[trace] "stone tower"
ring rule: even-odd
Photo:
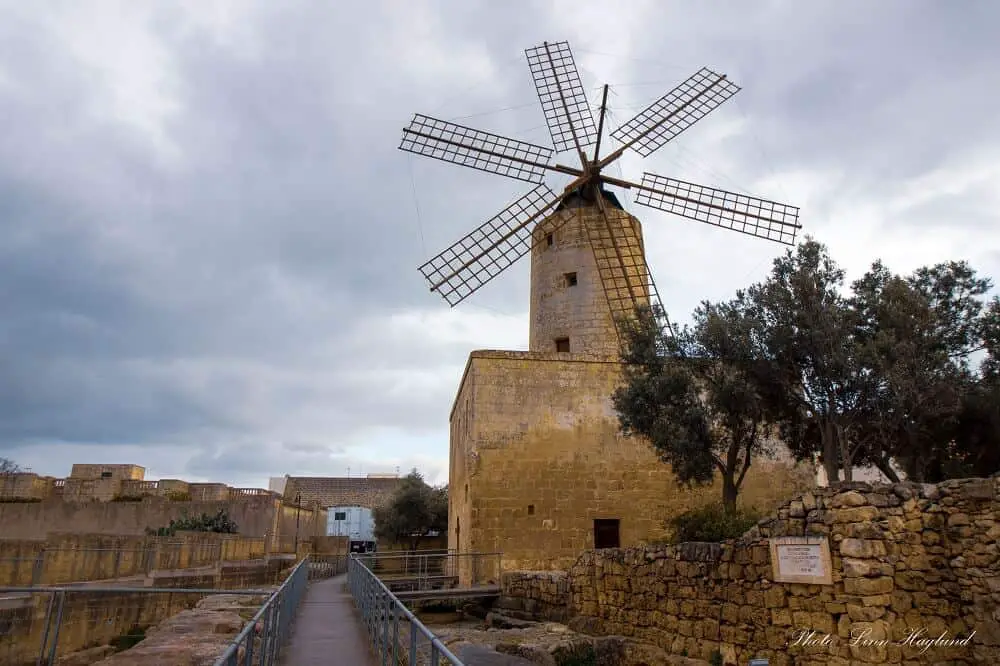
[[[448,547],[463,552],[501,552],[503,570],[567,569],[586,549],[627,547],[666,539],[666,519],[719,498],[719,488],[713,485],[680,491],[673,473],[644,439],[623,436],[610,396],[623,383],[614,315],[633,313],[636,304],[649,303],[640,221],[624,211],[612,193],[603,192],[609,226],[594,198],[578,191],[564,198],[555,213],[537,223],[532,232],[529,351],[478,350],[471,352],[450,416],[449,521]],[[748,472],[741,494],[741,501],[768,509],[794,489],[811,483],[811,475],[800,476],[789,464],[755,464]],[[474,568],[468,557],[458,564],[459,581],[499,580],[499,572],[486,562]]]
[[[603,195],[614,241],[598,205],[578,192],[568,196],[554,213],[538,223],[533,231],[533,249],[531,253],[531,282],[529,350],[533,352],[566,352],[617,357],[619,348],[609,296],[604,290],[607,285],[617,315],[630,313],[636,302],[648,304],[648,291],[646,286],[641,225],[638,220],[623,210],[615,196],[605,190]],[[599,260],[607,266],[626,266],[628,282],[622,279],[622,272],[605,269],[603,276],[611,282],[605,285],[598,267]],[[638,291],[633,301],[630,288]]]

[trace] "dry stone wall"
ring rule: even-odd
[[[593,551],[585,554],[564,574],[517,572],[505,575],[503,609],[524,616],[569,622],[571,628],[591,634],[628,636],[679,654],[708,659],[718,650],[725,664],[745,664],[752,657],[766,657],[777,666],[853,666],[861,664],[1000,664],[1000,566],[997,543],[1000,532],[1000,478],[949,481],[938,485],[902,484],[890,485],[844,484],[834,489],[819,489],[790,501],[739,540],[720,544],[700,544]],[[825,536],[830,542],[833,576],[831,585],[774,583],[768,537]]]

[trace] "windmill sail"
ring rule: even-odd
[[[798,208],[771,201],[656,175],[646,172],[638,188],[636,203],[705,223],[788,245],[794,245],[798,224]]]
[[[420,114],[416,114],[410,124],[403,131],[403,137],[399,148],[405,151],[536,184],[542,183],[553,151],[549,148],[466,127]]]
[[[591,145],[596,141],[598,133],[569,44],[565,41],[556,43],[544,43],[540,46],[525,50],[529,66],[553,143],[558,153],[572,148],[578,150]]]
[[[531,222],[545,216],[558,205],[559,199],[546,185],[539,185],[476,229],[427,262],[419,269],[429,283],[432,291],[437,291],[451,306],[455,306],[512,265],[531,250]]]
[[[703,67],[688,79],[611,133],[612,137],[634,150],[643,157],[647,157],[712,111],[738,92],[740,88],[722,75]]]

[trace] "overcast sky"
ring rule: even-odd
[[[996,41],[1000,4],[992,0],[924,1],[552,2],[439,2],[79,1],[34,3],[0,0],[0,454],[42,473],[65,476],[72,462],[141,464],[150,478],[181,478],[266,487],[268,476],[366,474],[418,467],[434,482],[447,481],[448,413],[470,350],[527,348],[528,264],[525,260],[454,310],[427,290],[416,267],[504,207],[531,186],[398,151],[401,129],[416,111],[545,145],[550,141],[522,50],[545,41],[569,40],[594,105],[602,83],[609,83],[613,125],[627,119],[704,65],[729,75],[744,90],[650,159],[624,158],[621,172],[638,180],[644,170],[800,205],[804,231],[820,239],[855,278],[878,256],[902,273],[926,263],[964,258],[987,275],[1000,275],[1000,47]],[[644,224],[650,263],[668,312],[683,321],[700,299],[720,300],[765,275],[782,246],[630,205]]]

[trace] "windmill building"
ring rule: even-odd
[[[502,551],[505,569],[565,568],[586,549],[628,546],[663,539],[665,519],[720,497],[718,487],[683,490],[646,441],[622,436],[610,396],[622,383],[619,326],[638,306],[659,305],[656,288],[646,264],[641,224],[606,186],[635,189],[639,204],[790,245],[798,228],[796,208],[646,173],[640,184],[608,177],[601,171],[629,148],[646,157],[738,91],[725,77],[703,69],[610,135],[622,145],[600,158],[607,94],[606,85],[598,124],[594,120],[567,43],[545,44],[525,52],[556,150],[578,154],[581,167],[547,164],[553,150],[418,115],[404,131],[401,149],[535,183],[534,189],[420,268],[433,289],[454,306],[526,254],[531,256],[529,351],[472,351],[450,414],[449,547],[461,551]],[[774,504],[812,481],[811,474],[781,461],[754,465],[743,485],[742,501],[765,506]],[[542,182],[547,170],[569,175],[573,179],[557,196]]]

